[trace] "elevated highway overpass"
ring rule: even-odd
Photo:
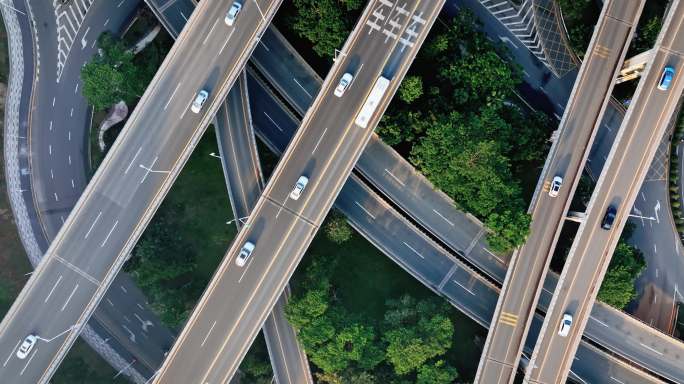
[[[133,113],[117,141],[100,167],[29,281],[0,325],[0,350],[11,352],[0,369],[0,376],[14,383],[44,383],[48,381],[97,305],[183,165],[256,44],[280,2],[264,0],[247,4],[243,9],[240,22],[233,28],[226,27],[222,19],[232,1],[202,2],[197,8]],[[29,356],[23,360],[16,358],[13,353],[27,334],[35,334],[40,338]],[[209,88],[213,92],[201,114],[188,111],[198,89]]]

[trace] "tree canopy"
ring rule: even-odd
[[[637,295],[635,285],[635,281],[646,265],[641,251],[621,240],[618,244],[613,255],[607,271],[597,296],[599,300],[618,309],[624,309]]]
[[[104,110],[122,100],[129,104],[141,96],[151,76],[149,68],[141,68],[133,63],[134,55],[126,49],[123,43],[108,33],[104,33],[98,39],[99,54],[94,56],[81,70],[81,76],[84,84],[83,93],[89,104],[97,110]]]
[[[314,52],[322,57],[332,57],[335,49],[341,49],[342,45],[349,34],[354,21],[348,12],[360,9],[362,0],[293,0],[296,12],[292,19],[292,29],[299,35],[309,40],[313,45]]]

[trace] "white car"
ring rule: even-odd
[[[241,249],[239,254],[235,262],[237,266],[242,267],[245,265],[248,259],[251,255],[255,247],[254,243],[247,241],[245,243]]]
[[[560,324],[558,335],[562,337],[566,337],[569,333],[572,323],[573,319],[571,315],[567,313],[565,313]]]
[[[205,90],[200,90],[198,94],[196,96],[192,104],[191,108],[192,112],[199,114],[201,110],[209,95],[209,93]]]
[[[294,200],[298,200],[302,193],[308,183],[308,178],[305,176],[300,176],[295,185],[289,196],[290,196],[290,198]]]
[[[334,92],[334,96],[341,97],[351,83],[353,79],[353,75],[350,73],[345,73],[341,78]]]
[[[16,353],[16,356],[20,359],[25,359],[31,351],[37,341],[37,336],[33,334],[29,334],[24,340],[19,348]]]
[[[549,196],[552,197],[557,197],[563,181],[562,177],[561,177],[557,175],[553,178],[549,191]]]
[[[240,2],[236,1],[235,1],[227,13],[224,20],[225,22],[228,26],[232,26],[235,22],[241,10],[242,6]]]

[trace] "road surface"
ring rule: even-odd
[[[525,374],[525,381],[532,383],[557,383],[565,380],[583,330],[589,319],[589,314],[604,275],[627,218],[658,147],[679,102],[684,84],[680,77],[675,77],[668,91],[657,89],[665,66],[672,66],[677,73],[683,69],[684,41],[684,2],[674,1],[671,6],[655,46],[655,55],[643,74],[633,100],[621,127],[616,141],[589,203],[586,217],[580,226],[560,277],[560,284],[556,289],[531,359],[531,369]],[[574,318],[572,327],[567,338],[557,335],[557,328],[564,313],[570,313]],[[611,230],[604,230],[599,227],[609,206],[617,208],[617,216]]]
[[[188,25],[169,54],[113,147],[50,247],[46,255],[0,325],[0,350],[9,352],[6,363],[0,370],[1,375],[17,383],[47,382],[100,300],[172,183],[253,49],[257,37],[265,28],[280,2],[261,2],[264,18],[254,2],[243,7],[240,22],[234,27],[226,27],[222,20],[230,1],[202,3],[193,14]],[[13,356],[18,343],[30,333],[40,335],[40,341],[24,361]],[[198,90],[206,87],[214,92],[201,114],[189,112],[190,103]]]
[[[323,220],[362,151],[370,135],[408,68],[441,8],[442,1],[414,1],[394,8],[372,0],[367,6],[354,31],[341,50],[342,54],[333,67],[322,89],[271,178],[253,212],[222,263],[156,378],[154,382],[223,382],[232,376],[246,351]],[[353,123],[371,88],[381,74],[392,79],[389,89],[380,100],[367,128],[362,128]],[[355,72],[355,80],[340,99],[331,94],[344,71]],[[257,245],[244,268],[234,265],[233,260],[246,241]],[[296,201],[288,198],[294,182],[304,173],[310,180],[302,196]],[[237,285],[249,295],[242,297],[226,298],[223,292],[229,292]],[[391,19],[370,11],[378,8],[393,12]]]

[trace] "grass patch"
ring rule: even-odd
[[[177,327],[185,320],[206,286],[229,246],[236,233],[236,227],[225,223],[233,217],[226,189],[220,161],[208,154],[217,151],[216,139],[211,126],[201,140],[134,250],[134,256],[126,267],[146,294],[152,306],[168,326]]]

